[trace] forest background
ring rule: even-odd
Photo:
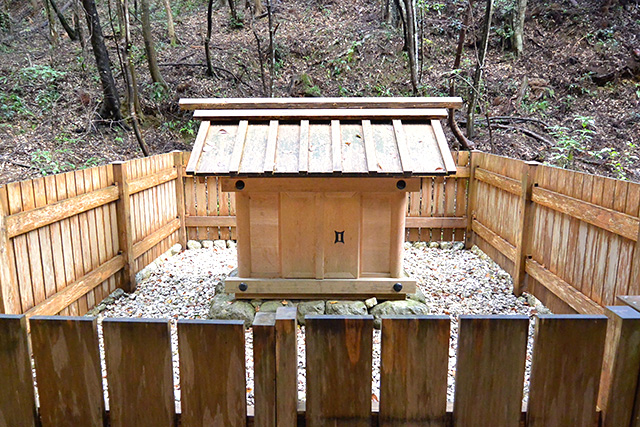
[[[25,178],[63,172],[151,154],[191,148],[198,127],[190,112],[179,111],[178,100],[183,97],[424,96],[462,96],[466,103],[447,132],[453,149],[466,145],[485,151],[623,179],[640,180],[640,6],[637,0],[538,1],[514,0],[261,0],[0,0],[0,184]]]

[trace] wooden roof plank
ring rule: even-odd
[[[327,120],[339,119],[346,120],[377,119],[438,119],[447,117],[447,109],[396,109],[378,108],[376,109],[284,109],[260,110],[196,110],[194,113],[194,119],[223,121],[224,120],[238,120],[242,119],[255,120],[285,120],[304,119]]]
[[[397,119],[398,120],[393,120],[393,126],[395,134],[398,151],[403,171],[406,173],[411,173],[413,170],[412,162],[411,161],[409,151],[407,146],[406,137],[402,123],[402,121]]]
[[[435,120],[431,119],[431,124],[436,136],[436,140],[440,148],[440,152],[442,156],[446,170],[450,173],[456,173],[456,164],[452,156],[441,124],[439,120]]]
[[[363,130],[361,122],[347,122],[340,125],[341,134],[342,166],[343,172],[356,173],[365,174],[369,172],[366,160],[366,155],[363,137]]]
[[[404,123],[403,128],[409,153],[413,166],[412,173],[431,173],[436,172],[442,174],[446,173],[446,170],[434,130],[429,124],[421,123]]]
[[[264,161],[264,173],[274,173],[275,164],[276,144],[278,136],[278,128],[279,124],[278,120],[270,120],[267,142]]]
[[[179,103],[181,110],[224,109],[259,109],[292,108],[304,109],[313,108],[447,108],[458,109],[462,107],[462,99],[458,97],[405,97],[401,98],[393,97],[382,98],[378,97],[364,97],[362,98],[278,98],[214,98],[194,99],[186,98],[180,99]]]
[[[237,173],[239,170],[245,144],[247,134],[248,124],[248,120],[241,120],[239,124],[238,131],[236,137],[232,154],[230,159],[229,166],[229,173]]]
[[[369,172],[378,172],[379,168],[377,164],[377,159],[373,137],[372,126],[370,120],[363,120],[362,123],[365,152],[366,160],[367,164],[367,168]]]
[[[275,157],[275,163],[274,174],[296,174],[299,172],[300,140],[300,125],[297,123],[289,123],[285,124],[279,123],[278,130]]]
[[[332,154],[333,172],[342,172],[342,142],[340,124],[340,120],[331,120],[331,134]]]
[[[309,162],[309,120],[302,120],[300,124],[299,151],[299,164],[298,168],[299,172],[308,172]]]
[[[207,132],[210,126],[210,121],[202,121],[200,125],[192,151],[192,154],[187,165],[186,169],[187,173],[196,173],[196,169],[199,159],[200,158],[207,134]]]

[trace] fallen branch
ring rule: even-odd
[[[540,141],[544,143],[548,146],[552,146],[556,144],[551,140],[550,140],[539,134],[526,128],[493,123],[490,124],[494,128],[517,131]],[[466,127],[466,120],[461,120],[460,124]],[[478,121],[479,124],[482,124],[482,122]],[[492,120],[496,118],[491,118]]]
[[[492,126],[501,129],[512,130],[520,132],[524,134],[542,142],[548,146],[552,146],[556,144],[555,143],[539,134],[528,129],[520,127],[512,126],[497,124],[492,124]]]

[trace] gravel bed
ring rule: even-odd
[[[408,274],[417,279],[418,285],[424,294],[432,314],[450,315],[452,337],[450,342],[448,400],[453,402],[455,367],[455,349],[457,344],[458,326],[457,317],[462,314],[518,314],[532,316],[539,312],[549,313],[536,299],[526,294],[516,298],[512,293],[512,282],[510,276],[478,249],[463,250],[432,248],[423,243],[405,245],[404,266]],[[208,318],[209,303],[215,294],[215,285],[237,267],[236,252],[233,242],[226,247],[217,241],[215,246],[205,249],[190,249],[172,256],[168,254],[162,257],[145,280],[140,281],[135,292],[121,295],[112,300],[105,300],[106,309],[97,314],[101,351],[103,353],[102,318],[108,317],[167,318],[171,321],[175,392],[177,407],[180,401],[176,323],[178,319]],[[250,329],[246,333],[247,392],[248,405],[253,405],[253,380],[252,335]],[[304,328],[298,328],[299,398],[304,399],[306,381],[305,377]],[[373,400],[379,399],[380,331],[374,330],[373,380]],[[525,380],[525,405],[528,395],[528,382],[532,349],[533,321],[530,329]],[[103,374],[106,379],[103,354]],[[105,396],[107,391],[105,379]]]

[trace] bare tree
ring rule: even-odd
[[[169,39],[171,44],[176,45],[180,43],[177,37],[175,32],[175,28],[173,19],[173,15],[170,3],[170,0],[164,0],[164,4],[167,16],[167,27]]]
[[[213,76],[214,74],[211,60],[210,45],[210,41],[212,33],[212,24],[213,4],[214,0],[208,0],[207,25],[207,33],[206,37],[204,41],[205,53],[207,68],[207,76]]]
[[[55,48],[58,46],[58,34],[56,28],[55,23],[48,0],[44,0],[45,10],[48,22],[49,30],[49,35],[51,46]]]
[[[111,120],[121,122],[122,118],[120,110],[120,102],[111,69],[111,63],[108,52],[106,47],[97,9],[94,0],[82,0],[82,4],[84,8],[92,46],[101,83],[104,97],[100,108],[98,114],[101,120]]]
[[[151,28],[149,2],[149,0],[140,0],[142,29],[146,55],[150,73],[154,83],[161,85],[165,89],[169,88],[161,74],[158,65],[156,51]]]
[[[518,57],[522,56],[523,50],[524,30],[524,26],[527,4],[527,0],[516,0],[516,6],[513,15],[513,28],[514,32],[513,37],[513,50]]]
[[[68,22],[62,12],[58,7],[55,0],[48,0],[56,14],[62,26],[72,42],[73,41],[77,40],[77,36],[76,32]]]
[[[472,16],[472,0],[469,0],[467,6],[467,12],[460,30],[458,43],[451,76],[450,79],[450,87],[449,96],[456,96],[455,84],[455,80],[460,70],[461,60],[467,31],[470,25]],[[463,149],[468,150],[471,148],[472,144],[463,134],[455,120],[455,109],[449,109],[448,123],[454,135]]]
[[[475,134],[475,127],[474,125],[476,104],[480,93],[480,84],[485,64],[486,54],[488,47],[489,36],[491,27],[491,23],[493,15],[493,0],[486,0],[486,6],[484,24],[482,39],[478,55],[477,64],[470,93],[468,104],[467,119],[467,124],[466,126],[468,138],[473,138]]]
[[[145,156],[149,156],[149,149],[145,142],[139,126],[139,119],[136,110],[136,103],[139,103],[139,98],[137,90],[137,84],[135,78],[135,68],[131,59],[131,45],[130,24],[128,4],[128,0],[119,0],[121,9],[120,14],[122,17],[122,27],[125,38],[122,56],[119,56],[123,76],[127,90],[127,104],[135,136],[140,148]],[[110,10],[110,0],[108,2]]]
[[[267,0],[267,9],[269,32],[269,40],[270,62],[270,76],[269,97],[273,97],[274,93],[275,69],[275,57],[276,53],[275,42],[275,33],[277,30],[277,25],[274,25],[274,17],[272,5],[272,0]]]

